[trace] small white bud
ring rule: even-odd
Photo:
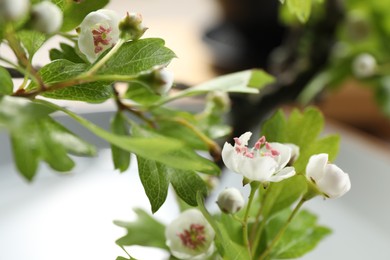
[[[138,77],[138,80],[149,86],[151,90],[160,95],[165,95],[171,88],[173,84],[174,80],[174,76],[173,72],[169,71],[165,67],[155,66],[152,71],[142,74]]]
[[[238,189],[234,188],[227,188],[219,194],[217,201],[217,203],[219,207],[224,213],[228,213],[233,214],[237,212],[242,209],[245,203],[244,199],[241,193]]]
[[[120,21],[119,25],[119,29],[121,33],[120,37],[129,40],[136,40],[140,38],[145,32],[148,28],[143,25],[142,20],[142,15],[138,13],[127,13],[125,17]]]
[[[0,22],[1,20],[10,21],[15,21],[21,18],[26,15],[30,4],[29,0],[0,0]]]
[[[34,29],[44,33],[50,34],[59,31],[62,25],[63,19],[63,15],[61,9],[56,5],[49,1],[45,1],[32,6],[32,13],[31,22]]]
[[[374,75],[376,71],[377,65],[376,60],[372,55],[367,53],[365,53],[358,55],[354,60],[352,66],[353,72],[356,77],[361,78],[366,78]]]

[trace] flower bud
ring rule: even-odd
[[[88,60],[92,63],[105,51],[113,46],[118,41],[119,37],[119,30],[118,26],[119,22],[119,17],[116,12],[109,10],[102,9],[90,13],[86,16],[82,22],[79,27],[79,33],[78,46],[81,52],[86,56]]]
[[[244,199],[241,193],[238,189],[234,188],[227,188],[219,194],[217,201],[217,203],[220,209],[225,213],[233,214],[237,212],[242,209],[245,203]]]
[[[167,226],[165,231],[166,243],[170,250],[173,256],[179,259],[205,259],[213,253],[214,249],[214,242],[215,233],[213,229],[198,209],[190,209],[181,213],[179,217],[174,220]]]
[[[33,6],[31,16],[31,23],[33,28],[38,31],[49,34],[59,31],[62,25],[63,19],[63,15],[61,9],[56,5],[48,1],[44,1]]]
[[[143,74],[138,77],[138,80],[142,82],[152,89],[151,90],[160,95],[163,95],[167,93],[171,88],[173,84],[174,78],[174,74],[170,71],[163,67],[156,66],[151,72]]]
[[[22,18],[22,17],[26,15],[30,4],[30,0],[0,0],[0,22],[3,21],[15,21]]]
[[[351,185],[349,175],[341,170],[340,168],[333,164],[328,163],[328,154],[318,154],[310,157],[309,161],[306,168],[306,177],[316,188],[318,191],[316,192],[322,194],[328,198],[337,198],[342,196],[351,189]]]
[[[219,112],[220,111],[226,112],[226,111],[230,110],[231,103],[229,97],[227,93],[222,91],[212,91],[214,92],[210,92],[207,96],[207,100],[211,102],[213,106],[214,109],[217,108]]]
[[[119,29],[121,33],[120,37],[129,40],[136,40],[140,38],[145,32],[148,28],[146,27],[142,24],[142,18],[141,14],[137,13],[127,13],[127,15],[120,21],[119,25]]]
[[[367,53],[365,53],[358,55],[354,60],[352,66],[353,72],[356,77],[361,78],[366,78],[374,75],[375,74],[377,65],[376,60],[372,55]]]

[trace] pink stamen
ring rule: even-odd
[[[272,146],[267,142],[265,142],[266,149],[268,150],[272,150]]]
[[[204,226],[199,224],[191,224],[189,229],[184,229],[183,233],[179,233],[178,235],[181,240],[183,245],[189,248],[194,250],[203,245],[206,241]]]
[[[252,152],[245,152],[244,155],[245,156],[249,158],[254,158],[254,153]]]
[[[272,156],[276,156],[280,155],[280,152],[278,150],[272,149],[271,152]]]
[[[92,30],[92,33],[95,47],[94,52],[97,53],[101,52],[103,49],[104,48],[100,45],[104,45],[106,46],[110,44],[110,42],[112,39],[109,35],[112,30],[112,28],[111,27],[107,28],[104,28],[102,25],[97,29]]]
[[[236,144],[240,146],[242,145],[241,140],[240,142],[239,138],[235,137],[234,139],[233,137],[235,144]]]

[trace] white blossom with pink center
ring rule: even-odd
[[[214,249],[214,245],[213,241],[215,236],[215,232],[199,210],[195,209],[190,209],[181,213],[179,217],[172,221],[171,224],[166,227],[165,233],[167,246],[170,248],[172,255],[179,259],[205,259],[213,253]]]
[[[222,152],[222,158],[227,168],[237,173],[242,175],[251,181],[257,181],[265,183],[268,182],[278,182],[295,175],[295,171],[294,167],[286,167],[291,158],[292,150],[288,145],[274,142],[268,143],[264,136],[259,139],[251,149],[247,147],[250,138],[252,134],[251,132],[246,132],[238,138],[234,138],[234,146],[226,142],[224,145]]]
[[[323,153],[311,156],[307,165],[306,170],[306,176],[308,180],[315,184],[319,191],[323,193],[325,197],[332,198],[337,198],[342,196],[351,189],[351,184],[349,175],[342,170],[337,166],[328,162],[328,154]]]
[[[97,11],[89,13],[84,19],[80,25],[80,32],[78,40],[78,46],[81,52],[86,55],[87,59],[92,63],[107,49],[113,47],[119,38],[119,27],[118,27],[120,19],[118,15],[114,11],[103,9]]]

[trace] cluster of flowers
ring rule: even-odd
[[[291,177],[296,174],[294,167],[287,165],[292,165],[299,155],[299,147],[293,144],[268,143],[264,136],[259,139],[252,148],[248,148],[248,142],[252,134],[251,132],[246,132],[238,138],[234,138],[234,146],[226,142],[222,151],[222,157],[225,164],[229,169],[243,176],[246,183],[257,181],[266,186],[270,182],[278,182]],[[166,228],[166,233],[167,245],[169,246],[172,254],[179,259],[204,259],[213,253],[214,249],[213,242],[215,235],[213,229],[198,209],[191,209],[184,212]],[[328,162],[328,154],[321,153],[311,156],[306,167],[306,178],[311,192],[315,195],[320,195],[326,198],[338,198],[342,196],[351,189],[350,176],[337,166]],[[217,203],[222,212],[230,214],[236,213],[244,207],[245,202],[243,197],[239,190],[235,188],[227,188],[219,194]],[[313,198],[313,194],[309,195]]]

